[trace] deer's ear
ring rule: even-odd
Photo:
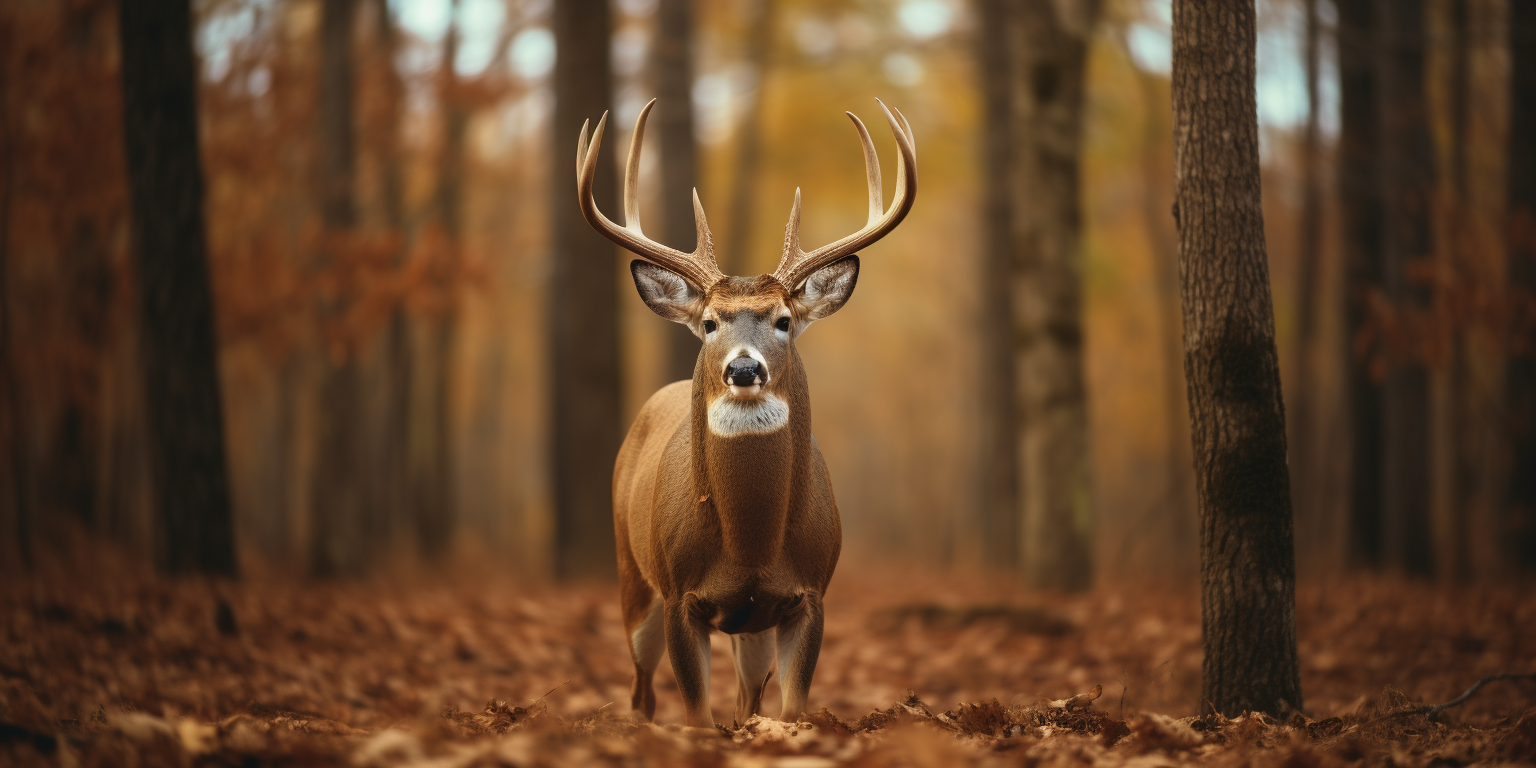
[[[795,293],[793,299],[799,310],[799,314],[807,324],[831,315],[840,309],[850,298],[856,285],[860,264],[858,255],[850,255],[812,273]]]
[[[703,304],[701,290],[676,273],[646,261],[636,259],[630,265],[633,278],[640,297],[651,310],[663,318],[693,327],[702,312]]]

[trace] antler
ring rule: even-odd
[[[860,136],[864,156],[869,196],[869,215],[866,225],[857,232],[808,253],[800,249],[799,237],[800,219],[800,189],[796,189],[794,203],[786,228],[783,256],[773,276],[789,290],[794,291],[815,271],[872,244],[896,227],[909,211],[915,199],[917,185],[915,143],[910,126],[898,110],[893,111],[877,99],[894,133],[899,153],[897,169],[897,189],[889,209],[882,210],[883,194],[878,156],[867,130],[858,117],[848,112]]]
[[[647,238],[641,228],[637,187],[642,142],[646,120],[656,100],[652,99],[642,110],[635,125],[625,174],[624,193],[625,226],[619,227],[598,210],[592,194],[600,145],[605,127],[607,112],[601,117],[588,146],[587,126],[584,122],[578,145],[577,164],[578,199],[583,216],[594,229],[622,247],[657,265],[673,271],[706,290],[716,281],[724,276],[719,270],[714,256],[712,238],[695,188],[693,198],[697,237],[697,248],[691,253],[684,253]]]

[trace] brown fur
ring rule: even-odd
[[[638,655],[634,637],[659,599],[666,646],[687,708],[689,726],[707,726],[714,722],[707,703],[707,637],[712,629],[746,639],[759,632],[775,631],[785,718],[802,713],[821,641],[822,599],[841,551],[840,522],[826,466],[811,434],[810,403],[805,373],[793,341],[756,344],[768,358],[769,380],[764,389],[790,405],[789,423],[773,433],[719,437],[707,428],[707,406],[729,390],[721,375],[725,355],[743,339],[772,339],[772,324],[788,307],[800,331],[806,322],[791,295],[768,275],[756,278],[725,278],[706,291],[696,317],[719,317],[721,340],[703,346],[692,381],[676,382],[657,392],[642,408],[619,453],[614,473],[614,509],[623,616],[637,670],[631,704],[649,720],[656,706],[650,678],[655,665]],[[742,643],[750,644],[760,658],[768,638],[761,636],[738,643],[738,723],[757,712],[767,677],[766,661],[743,661]]]

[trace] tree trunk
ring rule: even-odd
[[[610,577],[616,571],[611,504],[611,475],[621,437],[620,412],[621,395],[616,298],[618,265],[612,245],[587,225],[578,209],[573,167],[563,162],[552,165],[550,198],[552,243],[549,295],[551,375],[551,460],[555,539],[554,568],[558,578]],[[594,125],[611,105],[610,16],[608,0],[565,0],[554,5],[552,13],[558,53],[554,73],[555,110],[552,157],[571,158],[584,120]],[[613,165],[606,161],[598,165],[594,194],[599,209],[613,213],[615,196]],[[620,150],[618,125],[607,127],[607,157]]]
[[[1062,4],[1047,0],[1031,0],[1014,5],[1015,16],[1009,28],[1010,50],[1016,54],[1011,69],[1015,153],[1012,158],[1015,251],[1010,282],[1016,359],[1021,561],[1026,582],[1037,587],[1076,590],[1088,588],[1092,574],[1087,532],[1090,516],[1088,434],[1082,348],[1082,286],[1080,240],[1079,173],[1088,46],[1098,6],[1093,0]]]
[[[456,329],[455,287],[462,255],[464,168],[469,114],[462,101],[455,66],[459,40],[459,2],[451,3],[450,24],[444,38],[440,77],[439,103],[443,121],[434,206],[436,217],[446,241],[447,263],[439,264],[433,288],[441,300],[441,315],[420,319],[414,332],[413,362],[417,365],[411,390],[411,448],[409,457],[414,515],[419,548],[424,556],[433,560],[445,554],[453,530],[456,508],[452,475],[452,440],[449,401]]]
[[[1530,138],[1536,135],[1536,4],[1528,2],[1509,3],[1510,109],[1508,164],[1508,282],[1517,306],[1512,349],[1505,376],[1511,436],[1507,518],[1502,527],[1508,532],[1512,560],[1526,569],[1536,569],[1536,145]]]
[[[655,127],[653,133],[660,145],[660,241],[685,252],[696,247],[692,195],[697,183],[697,153],[692,96],[693,71],[691,62],[694,4],[692,0],[660,0],[655,21],[652,66],[658,99],[653,116]],[[668,322],[665,371],[668,381],[691,379],[700,348],[700,341],[683,325]]]
[[[1321,142],[1319,120],[1319,37],[1318,0],[1305,0],[1305,72],[1308,112],[1302,142],[1302,187],[1301,216],[1298,236],[1297,331],[1293,352],[1295,377],[1292,383],[1290,462],[1293,473],[1293,496],[1297,509],[1297,525],[1303,532],[1303,540],[1319,540],[1327,534],[1326,503],[1320,491],[1322,463],[1318,460],[1322,446],[1316,441],[1315,402],[1318,390],[1314,362],[1318,344],[1318,298],[1323,294],[1322,251],[1322,193],[1320,175]]]
[[[189,3],[177,0],[121,0],[120,23],[124,111],[134,258],[140,292],[146,397],[164,570],[170,573],[236,574],[213,310],[206,245],[195,92],[196,75]]]
[[[1016,248],[1012,228],[1013,205],[1010,173],[1013,141],[1011,89],[1012,69],[1007,45],[1011,5],[1007,0],[977,0],[977,62],[984,105],[982,154],[978,158],[984,178],[983,239],[977,345],[984,351],[977,377],[979,418],[978,467],[978,526],[984,563],[997,568],[1017,568],[1019,552],[1019,515],[1017,481],[1017,450],[1018,428],[1015,413],[1016,380],[1013,365],[996,366],[988,355],[1008,355],[1014,344],[1014,325],[1008,280]]]
[[[754,268],[751,257],[752,215],[762,153],[762,114],[774,35],[774,0],[748,0],[746,29],[749,35],[745,42],[747,62],[755,78],[755,86],[739,119],[739,135],[736,139],[727,245],[720,253],[722,271],[729,275],[748,275]]]
[[[392,305],[367,376],[373,383],[367,422],[370,477],[368,487],[370,508],[382,531],[378,538],[392,542],[405,529],[411,507],[408,463],[411,354],[408,319],[401,301]],[[396,63],[399,46],[399,34],[387,0],[374,0],[373,6],[377,55],[374,68],[381,80],[383,102],[381,136],[374,149],[380,174],[383,224],[387,234],[395,239],[393,269],[404,273],[410,251],[405,219],[403,166],[400,145],[400,127],[403,122],[403,85]]]
[[[0,244],[0,386],[3,390],[3,429],[0,433],[0,444],[5,452],[0,465],[0,485],[7,489],[0,501],[0,518],[4,523],[2,540],[10,542],[0,552],[10,562],[31,566],[31,514],[29,502],[30,475],[22,436],[25,435],[11,335],[12,322],[8,274],[11,260],[10,237],[15,162],[11,121],[14,111],[10,104],[10,74],[5,66],[10,57],[0,57],[0,151],[6,153],[0,166]]]
[[[1175,0],[1173,11],[1173,97],[1175,121],[1176,219],[1179,232],[1186,367],[1201,526],[1202,627],[1205,653],[1201,699],[1225,716],[1253,710],[1277,715],[1302,708],[1295,629],[1294,560],[1285,427],[1263,225],[1255,94],[1255,15],[1252,0]]]
[[[363,382],[355,340],[344,334],[344,320],[349,308],[347,292],[356,286],[341,283],[335,293],[320,299],[321,341],[320,399],[316,427],[318,444],[310,491],[312,531],[311,569],[316,576],[358,576],[366,569],[373,528],[368,517],[365,462],[361,436],[363,410],[360,398]],[[322,0],[318,121],[322,221],[325,233],[318,266],[344,278],[348,270],[337,268],[338,250],[356,225],[356,147],[353,96],[353,30],[356,0]]]
[[[1144,114],[1141,144],[1142,213],[1157,275],[1161,355],[1163,366],[1163,414],[1166,426],[1166,486],[1164,498],[1151,512],[1164,518],[1156,524],[1162,534],[1155,546],[1164,548],[1163,562],[1179,574],[1191,574],[1198,559],[1195,535],[1197,514],[1191,497],[1192,464],[1183,365],[1182,323],[1179,304],[1179,275],[1176,234],[1172,231],[1171,202],[1167,198],[1172,189],[1171,157],[1162,150],[1171,132],[1161,108],[1167,104],[1158,75],[1137,68],[1135,75],[1143,95]]]
[[[1377,80],[1375,60],[1377,20],[1373,0],[1336,0],[1339,19],[1338,42],[1341,106],[1341,131],[1338,150],[1338,179],[1341,208],[1345,268],[1343,365],[1350,427],[1348,514],[1348,560],[1357,567],[1379,566],[1382,555],[1382,390],[1372,373],[1368,350],[1356,349],[1370,319],[1369,300],[1382,283],[1381,190],[1377,183],[1378,169],[1377,146],[1380,132],[1377,109]]]
[[[1383,294],[1399,315],[1427,310],[1428,285],[1409,276],[1413,265],[1433,258],[1434,153],[1424,82],[1425,49],[1423,0],[1374,0],[1380,25],[1378,106],[1381,117],[1379,175],[1382,202]],[[1428,575],[1432,569],[1429,533],[1430,476],[1428,375],[1419,351],[1411,341],[1392,355],[1383,387],[1382,540],[1386,564],[1411,575]]]

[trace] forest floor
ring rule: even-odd
[[[239,583],[162,581],[132,568],[95,564],[9,577],[0,589],[0,765],[463,765],[926,766],[930,765],[1255,766],[1310,768],[1339,765],[1454,768],[1472,763],[1536,763],[1536,680],[1496,681],[1433,722],[1413,707],[1450,701],[1479,678],[1536,671],[1536,592],[1531,585],[1459,588],[1367,578],[1301,585],[1297,598],[1305,713],[1287,719],[1198,717],[1200,650],[1198,601],[1193,589],[1113,588],[1073,597],[1024,592],[1001,580],[843,567],[827,598],[827,632],[811,695],[816,714],[795,725],[764,718],[711,731],[679,728],[683,708],[666,663],[659,672],[657,725],[637,725],[627,714],[631,669],[613,586],[556,587],[482,575],[325,584],[249,576]],[[712,708],[730,726],[735,682],[723,637],[714,641]],[[777,712],[777,685],[771,685],[764,706]]]

